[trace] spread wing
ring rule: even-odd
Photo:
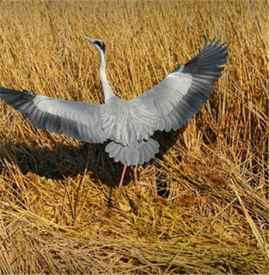
[[[208,99],[212,91],[214,83],[220,76],[223,66],[227,60],[227,46],[217,41],[213,41],[206,44],[199,54],[193,58],[186,64],[180,66],[177,70],[170,74],[165,79],[148,91],[129,102],[129,108],[133,114],[133,118],[143,124],[144,120],[147,130],[143,129],[143,133],[139,131],[140,128],[134,129],[137,131],[136,135],[147,139],[156,130],[166,131],[175,130],[183,126],[193,115],[197,113],[200,108]],[[149,126],[147,121],[155,121]],[[133,110],[136,110],[134,114]]]
[[[79,102],[56,99],[44,96],[39,96],[27,91],[18,91],[1,87],[0,88],[0,98],[7,103],[26,116],[32,123],[35,127],[48,130],[49,131],[57,133],[62,133],[68,136],[81,140],[91,142],[101,143],[107,139],[101,127],[100,116],[100,105],[90,104]]]

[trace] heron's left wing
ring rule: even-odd
[[[0,88],[0,99],[1,99],[26,116],[32,123],[35,127],[48,130],[48,131],[56,133],[61,133],[77,139],[90,142],[101,143],[105,141],[106,137],[102,129],[102,124],[100,120],[100,105],[57,99],[45,96],[40,96],[28,91],[18,91],[1,87]]]
[[[168,131],[172,129],[175,130],[183,126],[200,108],[206,102],[212,91],[214,82],[219,78],[227,59],[227,46],[216,41],[213,41],[206,44],[199,54],[193,58],[187,63],[181,66],[175,71],[171,73],[162,81],[157,85],[129,102],[133,117],[143,125],[144,120],[146,127],[142,128],[143,132],[139,131],[141,127],[136,129],[138,137],[148,138],[155,130]],[[151,120],[151,124],[146,122]]]

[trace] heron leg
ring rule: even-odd
[[[120,181],[119,186],[120,189],[122,187],[125,174],[126,173],[127,165],[124,165],[122,172]]]

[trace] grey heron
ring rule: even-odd
[[[106,50],[105,43],[99,39],[85,37],[98,50],[100,58],[100,79],[104,95],[104,104],[97,104],[59,99],[38,95],[30,91],[21,91],[0,87],[0,98],[27,117],[35,127],[56,133],[61,133],[73,138],[92,143],[107,143],[105,150],[116,162],[120,162],[124,165],[119,185],[121,188],[127,166],[138,166],[150,161],[159,151],[159,144],[153,137],[154,132],[176,130],[185,125],[207,100],[212,92],[214,83],[220,76],[227,59],[227,45],[215,40],[206,43],[200,52],[184,65],[180,65],[176,70],[168,74],[165,79],[142,94],[128,101],[120,98],[114,94],[106,75],[106,65],[105,56]]]

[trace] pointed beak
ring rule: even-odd
[[[85,36],[85,39],[88,41],[92,44],[94,43],[94,39],[91,38],[87,36]]]

